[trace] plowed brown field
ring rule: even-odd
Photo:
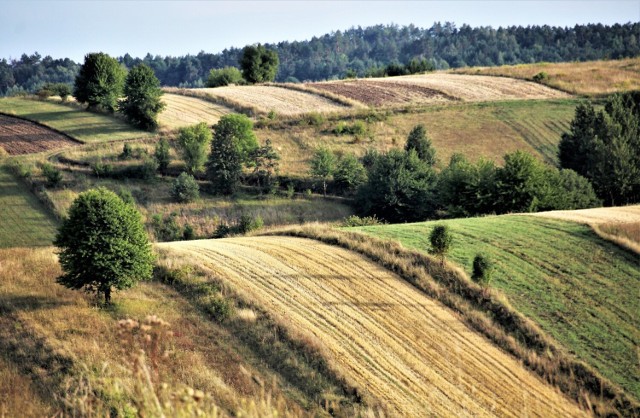
[[[640,222],[640,205],[634,205],[634,206],[612,207],[598,208],[577,210],[565,211],[556,211],[540,212],[533,215],[536,216],[545,217],[582,223],[589,224],[622,223],[636,223]]]
[[[372,106],[418,104],[431,104],[457,100],[472,102],[485,101],[515,100],[532,99],[551,99],[566,98],[570,95],[539,84],[523,80],[500,77],[465,75],[439,73],[396,77],[317,83],[310,83],[310,87],[329,91]]]
[[[230,101],[239,103],[246,106],[255,108],[262,112],[266,113],[272,110],[281,115],[298,115],[313,112],[333,112],[345,110],[347,106],[316,94],[310,93],[274,86],[228,86],[224,87],[201,89],[197,89],[197,92],[203,92],[214,97],[217,96]]]
[[[9,155],[14,155],[34,153],[76,145],[77,143],[66,137],[52,130],[34,123],[18,118],[0,114],[0,145]]]
[[[159,246],[173,250],[232,284],[235,289],[264,307],[282,322],[313,341],[317,341],[332,366],[372,398],[385,404],[393,413],[404,416],[504,416],[508,417],[535,416],[584,416],[583,411],[521,366],[518,362],[472,331],[454,314],[387,270],[355,253],[311,240],[286,237],[253,237],[243,238],[166,243]]]

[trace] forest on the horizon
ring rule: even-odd
[[[288,41],[264,45],[278,53],[280,64],[276,80],[291,82],[337,79],[349,76],[365,77],[392,63],[406,64],[413,59],[426,59],[436,70],[469,66],[489,66],[543,62],[557,62],[628,58],[640,55],[640,22],[610,25],[599,24],[577,25],[573,27],[531,26],[514,26],[503,28],[460,26],[448,23],[436,23],[426,30],[415,26],[379,25],[363,28],[359,27],[335,32],[303,41]],[[144,58],[135,58],[127,54],[117,59],[129,68],[142,62],[150,66],[164,86],[201,87],[205,85],[210,69],[237,65],[243,48],[230,48],[218,53],[201,52],[197,54],[177,57],[146,54]],[[23,54],[19,60],[0,59],[0,96],[34,92],[47,83],[73,83],[81,65],[68,58],[56,59],[49,56],[43,57],[36,52],[31,55]]]

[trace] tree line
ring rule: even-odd
[[[420,28],[415,26],[379,25],[363,28],[359,27],[330,33],[304,41],[288,41],[264,45],[267,49],[275,52],[280,60],[276,81],[291,81],[320,80],[380,74],[380,70],[392,64],[408,65],[412,60],[424,60],[436,70],[469,66],[488,66],[540,62],[578,61],[634,57],[640,55],[640,23],[615,24],[610,26],[599,24],[577,25],[570,27],[532,26],[512,26],[503,28],[460,26],[447,22],[436,23],[429,28]],[[164,86],[203,87],[206,83],[210,70],[231,67],[239,68],[244,48],[229,48],[217,53],[202,53],[177,57],[148,54],[138,59],[127,54],[117,59],[128,68],[144,63],[152,69]],[[81,66],[68,59],[54,59],[48,56],[43,58],[37,53],[31,55],[23,54],[20,59],[0,60],[0,96],[23,91],[33,93],[47,83],[72,83]]]

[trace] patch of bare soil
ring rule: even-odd
[[[10,155],[15,155],[35,153],[77,145],[78,143],[59,133],[35,123],[18,118],[0,114],[0,146]]]

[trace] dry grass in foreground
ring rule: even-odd
[[[593,96],[640,89],[640,58],[630,58],[632,59],[561,63],[548,63],[526,64],[510,66],[490,67],[476,67],[457,69],[452,71],[459,74],[476,74],[511,77],[528,80],[532,80],[534,75],[544,72],[549,76],[541,83],[574,94]]]
[[[55,279],[60,273],[59,265],[51,248],[0,250],[0,388],[12,399],[0,398],[0,416],[3,410],[10,416],[24,415],[27,408],[17,415],[10,413],[30,402],[34,416],[53,415],[57,412],[70,416],[105,416],[103,412],[111,409],[123,416],[131,416],[136,409],[141,416],[159,416],[154,399],[174,399],[165,412],[167,416],[187,416],[171,412],[183,396],[208,399],[207,416],[278,416],[304,416],[310,413],[323,416],[321,409],[271,371],[235,336],[252,323],[239,319],[230,321],[237,327],[234,333],[218,324],[179,293],[167,286],[157,283],[146,283],[126,292],[119,292],[112,309],[98,309],[88,297],[81,292],[69,290],[55,283]],[[147,341],[145,333],[150,334],[150,342],[157,341],[152,326],[169,322],[160,341],[162,349],[153,355],[153,347],[146,345],[146,361],[133,353]],[[138,321],[124,323],[132,333],[130,337],[124,336],[117,322],[125,318],[133,318]],[[24,390],[5,392],[6,382],[15,382],[15,388]],[[164,321],[146,318],[156,312]],[[215,296],[215,289],[202,289]],[[309,413],[299,404],[306,402]],[[145,326],[136,329],[135,322]]]
[[[454,313],[384,268],[356,253],[312,240],[273,236],[169,243],[159,246],[184,255],[234,287],[249,300],[254,300],[294,330],[317,342],[332,366],[370,398],[381,402],[401,416],[519,416],[524,411],[531,416],[582,416],[586,414],[514,359],[469,328]]]

